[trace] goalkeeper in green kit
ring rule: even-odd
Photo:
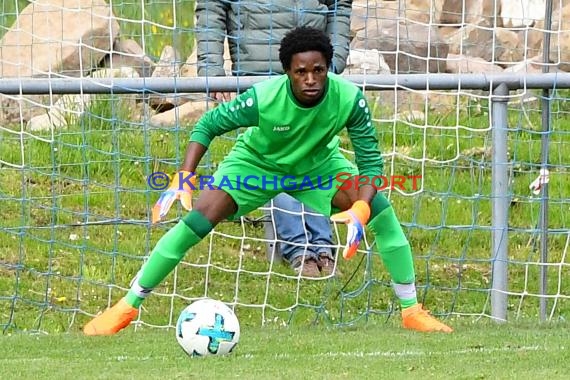
[[[153,223],[164,217],[176,199],[190,212],[158,241],[149,258],[132,282],[130,290],[121,300],[85,325],[85,335],[112,335],[126,327],[137,316],[139,307],[147,297],[177,265],[191,248],[203,239],[222,220],[242,216],[258,208],[281,192],[286,192],[320,213],[331,216],[331,221],[348,224],[347,244],[343,253],[344,259],[350,259],[356,252],[367,225],[374,234],[378,251],[391,277],[393,288],[400,302],[403,328],[427,332],[452,332],[451,328],[437,320],[417,302],[413,261],[410,245],[388,200],[370,184],[361,184],[356,180],[346,180],[347,174],[369,178],[382,175],[383,163],[367,102],[359,88],[350,82],[329,72],[333,54],[333,48],[327,35],[321,31],[307,27],[299,27],[289,32],[282,40],[279,55],[285,74],[256,84],[233,100],[219,105],[202,116],[192,131],[184,162],[168,190],[164,192],[153,209]],[[195,170],[213,138],[242,127],[248,127],[238,138],[233,148],[214,173],[210,188],[204,188],[196,202],[192,206],[192,190],[196,184]],[[338,134],[346,127],[355,153],[356,167],[340,153]],[[290,185],[308,180],[314,183],[329,181],[318,188]],[[268,180],[251,185],[245,182],[246,177]]]

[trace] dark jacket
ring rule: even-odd
[[[308,26],[317,28],[328,33],[334,48],[333,69],[334,73],[340,73],[344,70],[349,51],[350,27],[350,20],[352,1],[314,0],[279,0],[248,2],[232,0],[198,0],[196,7],[196,34],[198,66],[198,76],[225,76],[223,57],[224,41],[227,34],[232,62],[232,74],[237,75],[263,75],[284,73],[279,58],[279,45],[286,32],[298,26]]]

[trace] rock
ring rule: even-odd
[[[383,56],[377,49],[361,50],[350,49],[347,64],[343,74],[390,74],[390,68],[384,60]]]
[[[182,66],[180,72],[182,77],[197,77],[197,52],[195,47],[193,51],[186,61]],[[231,75],[231,65],[232,67],[231,56],[229,50],[229,46],[227,40],[226,40],[224,44],[224,68],[227,75]]]
[[[9,58],[0,60],[0,77],[6,78],[42,76],[52,73],[79,76],[87,74],[92,68],[97,67],[119,33],[119,24],[112,16],[112,11],[104,0],[45,0],[40,3],[34,2],[25,7],[18,17],[15,25],[4,36],[0,42],[0,56]]]
[[[208,109],[215,104],[211,101],[207,101],[192,101],[182,104],[181,106],[175,107],[170,110],[152,116],[149,121],[150,126],[157,127],[168,127],[181,126],[185,124],[190,124],[196,122]]]
[[[557,67],[557,68],[566,72],[570,72],[570,2],[561,9],[554,12],[552,19],[552,25],[551,30],[556,32],[551,34],[550,43],[550,52],[549,56],[550,62],[554,63]],[[544,22],[540,21],[537,25],[537,28],[544,29]],[[543,50],[543,41],[541,41],[540,54]]]
[[[448,45],[440,37],[437,29],[429,25],[415,24],[408,22],[399,22],[395,20],[378,20],[378,22],[370,25],[357,33],[351,44],[351,49],[358,50],[368,50],[375,49],[382,52],[385,61],[388,65],[392,73],[427,73],[446,72],[446,59],[449,49]]]
[[[500,16],[505,27],[521,27],[533,25],[536,21],[544,19],[545,11],[545,0],[501,0],[501,5]]]
[[[354,36],[359,31],[365,29],[370,23],[374,23],[378,20],[383,19],[391,19],[396,20],[399,16],[399,6],[397,2],[391,1],[358,0],[357,0],[355,0],[352,5],[351,24],[350,30]]]
[[[449,73],[459,74],[480,73],[499,73],[503,71],[502,67],[494,64],[485,60],[481,58],[453,54],[449,54],[447,62],[447,69]]]
[[[514,73],[539,74],[544,72],[545,63],[544,63],[541,55],[517,62],[509,63],[503,72]],[[561,70],[552,65],[548,64],[548,68],[550,73],[560,72]]]
[[[154,69],[155,65],[151,58],[146,55],[140,45],[135,41],[131,39],[117,39],[113,45],[112,51],[104,57],[102,66],[106,68],[117,69],[124,67],[132,68],[135,69],[140,77],[150,77]]]
[[[172,46],[164,46],[161,56],[152,75],[153,78],[165,78],[180,77],[180,55]],[[153,108],[160,112],[171,109],[186,102],[188,100],[181,94],[151,94],[149,97],[149,105]]]
[[[519,34],[504,28],[490,29],[482,24],[479,25],[469,24],[459,28],[446,27],[441,30],[442,39],[449,44],[449,54],[459,54],[467,56],[480,58],[491,63],[493,60],[495,64],[499,64],[522,60],[525,54],[524,42],[520,40]]]
[[[406,19],[406,22],[427,24],[434,23],[439,23],[441,18],[441,11],[445,0],[402,0],[400,2],[401,16]]]
[[[77,122],[84,113],[86,109],[90,107],[95,98],[93,94],[65,94],[52,105],[45,108],[44,113],[33,117],[27,122],[27,129],[33,131],[41,131],[64,128]],[[136,78],[139,76],[135,69],[126,67],[116,69],[104,69],[93,72],[90,76],[93,78]],[[126,94],[124,95],[119,95],[120,106],[124,108],[135,109],[135,94]]]
[[[0,78],[20,78],[45,77],[49,75],[84,76],[97,67],[119,33],[119,26],[114,18],[111,10],[104,0],[44,0],[40,3],[34,2],[25,7],[19,15],[16,22],[0,41]],[[42,95],[8,96],[0,95],[0,123],[25,123],[35,116],[43,115],[50,112],[43,105],[52,104],[59,99],[59,95]]]
[[[492,26],[496,25],[495,15],[500,9],[500,3],[496,0],[445,0],[442,9],[439,19],[442,24],[455,24],[459,26],[466,24],[483,24],[487,26]],[[500,22],[502,19],[496,19]],[[496,26],[502,26],[502,22],[501,25]]]

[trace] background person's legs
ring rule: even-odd
[[[324,276],[332,275],[335,271],[336,251],[333,246],[333,239],[331,223],[329,218],[317,213],[306,206],[304,206],[305,212],[305,227],[307,230],[309,238],[309,244],[313,247],[313,251],[317,252],[319,268]],[[293,198],[292,198],[294,202],[301,203]],[[336,274],[339,274],[338,269]]]
[[[279,248],[284,260],[290,263],[292,267],[303,275],[314,277],[320,276],[319,264],[320,264],[319,256],[321,252],[328,258],[334,258],[330,246],[332,246],[332,233],[329,219],[321,215],[307,214],[314,212],[286,193],[282,193],[273,198],[273,218],[278,239],[281,240]]]

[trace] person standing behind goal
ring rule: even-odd
[[[279,44],[286,33],[297,26],[310,26],[325,32],[333,44],[334,53],[330,70],[338,75],[344,70],[349,50],[352,1],[338,1],[308,0],[303,2],[283,0],[277,1],[235,2],[220,0],[197,1],[196,12],[197,70],[198,76],[225,76],[224,61],[224,43],[227,35],[232,64],[232,75],[241,76],[249,76],[283,74],[284,70],[279,59]],[[329,219],[302,204],[286,193],[281,193],[274,198],[272,211],[277,237],[282,242],[278,245],[282,256],[296,272],[306,277],[330,276],[334,273],[336,255],[332,249],[333,239]],[[229,93],[213,92],[210,96],[218,101],[228,101],[232,98]]]

